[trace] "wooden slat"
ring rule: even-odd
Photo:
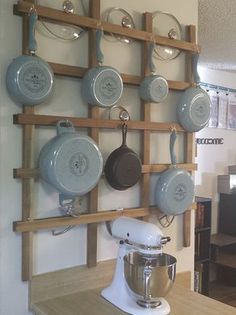
[[[150,200],[150,172],[145,172],[142,177],[141,203],[143,207],[148,207]],[[151,135],[150,130],[144,130],[143,135],[143,142],[142,146],[143,158],[143,164],[150,164],[150,137]],[[149,42],[142,42],[142,57],[141,61],[142,71],[142,78],[150,74],[150,70],[148,64],[148,48]],[[147,102],[142,101],[141,108],[142,111],[141,116],[145,123],[150,123],[151,119],[151,104]],[[143,13],[143,29],[148,32],[152,32],[152,13]],[[147,220],[147,217],[143,219]]]
[[[32,278],[33,270],[33,233],[27,232],[22,234],[22,280],[27,281]],[[33,152],[33,143],[34,125],[24,125],[22,130],[23,134],[22,141],[22,164],[23,168],[32,168]],[[32,203],[32,178],[24,178],[22,181],[22,220],[26,220],[33,216]],[[22,40],[22,54],[28,54],[28,17],[29,16],[25,15],[22,20],[23,33]],[[23,110],[24,114],[34,114],[34,107],[30,106],[23,106]],[[29,0],[29,3],[33,3],[33,0]]]
[[[184,213],[183,218],[183,243],[184,247],[189,247],[191,244],[191,211],[189,210]],[[185,151],[186,158],[186,162],[191,164],[194,160],[195,154],[194,150],[195,148],[195,134],[193,133],[187,133],[186,136],[186,153]],[[192,76],[192,65],[191,56],[189,53],[187,56],[187,73],[189,81],[192,82],[193,77]],[[189,38],[190,42],[195,43],[196,43],[196,30],[195,26],[190,26],[188,30],[189,34]]]
[[[121,216],[136,217],[140,217],[145,216],[149,214],[149,208],[130,208],[132,209],[119,210],[101,211],[94,213],[82,214],[78,217],[69,217],[71,216],[65,217],[62,216],[58,217],[47,218],[41,219],[34,219],[26,221],[18,221],[13,223],[13,230],[16,232],[23,232],[36,231],[44,229],[49,229],[66,226],[71,225],[76,225],[97,223],[101,222],[110,221],[115,219]]]
[[[97,238],[98,228],[96,223],[87,225],[87,266],[92,267],[96,266],[97,262]],[[96,34],[96,30],[92,29],[89,34],[89,68],[96,67],[98,64],[96,57],[96,48],[95,44]],[[89,207],[91,215],[96,213],[98,209],[98,184],[90,193],[89,196]],[[100,1],[90,0],[90,17],[100,20]],[[97,121],[100,117],[100,108],[96,106],[89,106],[89,117]],[[99,144],[99,130],[96,125],[90,129],[90,135],[97,144]]]
[[[53,217],[49,218],[35,219],[24,221],[17,221],[13,222],[13,231],[23,233],[28,232],[34,232],[39,230],[50,229],[71,225],[75,225],[74,226],[83,224],[100,223],[113,220],[121,216],[124,216],[138,218],[148,216],[152,211],[156,213],[159,209],[155,207],[150,207],[148,208],[133,208],[125,209],[117,211],[118,210],[113,210],[99,211],[95,213],[82,214],[78,217],[65,216]],[[196,209],[196,204],[194,202],[188,209]]]
[[[62,64],[57,63],[49,62],[52,68],[55,75],[64,76],[66,76],[78,78],[82,78],[88,69],[88,68],[81,67]],[[124,83],[125,84],[137,86],[140,85],[141,80],[141,76],[137,76],[123,73],[121,73],[121,76]],[[191,86],[191,84],[187,82],[178,81],[168,80],[169,89],[178,90],[184,90],[189,87]]]
[[[101,26],[105,32],[107,32],[130,37],[138,40],[145,41],[151,41],[155,40],[156,44],[172,47],[191,52],[195,52],[200,50],[199,46],[194,43],[171,39],[151,34],[153,33],[134,29],[125,28],[121,26],[113,24],[108,23],[99,19],[84,16],[80,16],[75,14],[67,14],[63,11],[41,6],[35,6],[37,10],[39,17],[49,20],[56,21],[64,23],[78,26],[86,28],[91,28],[95,29]],[[19,1],[17,5],[14,6],[14,10],[15,14],[22,13],[28,13],[30,8],[30,4],[25,1]]]
[[[71,121],[75,127],[88,128],[97,127],[95,128],[111,129],[115,129],[120,127],[120,120],[99,119],[83,118],[79,118],[68,116],[41,115],[27,114],[14,114],[13,117],[14,124],[19,124],[26,125],[24,124],[34,125],[51,126],[55,126],[59,120],[66,119]],[[139,121],[132,120],[128,122],[128,128],[134,130],[139,130],[162,131],[170,131],[171,127],[175,127],[178,132],[185,132],[183,128],[176,122],[170,123],[151,122]]]
[[[39,176],[39,169],[19,168],[13,170],[13,177],[16,178],[38,178]],[[146,165],[142,165],[142,173],[144,174],[151,173],[162,172],[168,169],[171,165],[169,164],[148,164]],[[184,164],[177,164],[177,167],[188,170],[189,171],[193,171],[197,170],[197,164],[194,164],[186,163]]]

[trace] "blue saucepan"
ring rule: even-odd
[[[142,81],[140,85],[139,93],[142,100],[149,102],[159,103],[161,102],[167,97],[169,90],[167,81],[163,76],[156,74],[156,67],[154,63],[152,58],[155,44],[153,42],[149,44],[148,57],[148,63],[151,74],[145,77]]]
[[[210,116],[210,109],[211,105],[210,98],[207,92],[200,87],[200,79],[199,75],[197,71],[197,66],[199,54],[193,54],[192,56],[193,74],[195,83],[197,83],[197,86],[188,88],[183,94],[177,106],[177,117],[179,122],[186,131],[191,132],[196,132],[204,128],[207,124],[209,120]]]
[[[37,20],[37,13],[35,9],[31,9],[29,13],[29,34],[28,45],[29,51],[31,55],[25,55],[19,56],[12,61],[8,67],[6,75],[6,84],[7,90],[11,98],[18,104],[22,106],[23,105],[33,106],[44,102],[51,94],[53,89],[53,85],[54,77],[53,71],[47,62],[35,55],[36,49],[37,44],[35,38],[35,27]]]
[[[88,70],[85,74],[82,80],[81,89],[82,97],[87,103],[91,105],[95,105],[106,108],[112,106],[118,102],[121,97],[123,90],[123,82],[120,73],[114,68],[110,66],[104,66],[102,65],[104,58],[103,54],[100,47],[101,38],[103,33],[99,28],[96,32],[96,57],[99,65]]]
[[[191,204],[193,200],[194,194],[194,183],[192,178],[189,172],[176,166],[176,157],[174,153],[174,146],[176,139],[176,131],[172,131],[170,138],[170,147],[171,165],[168,170],[164,171],[160,176],[157,182],[155,189],[155,198],[157,207],[165,214],[170,215],[178,215],[185,212]]]

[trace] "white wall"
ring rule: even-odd
[[[28,284],[21,281],[21,235],[12,232],[12,222],[21,219],[21,181],[12,178],[12,169],[21,167],[21,126],[12,125],[12,114],[21,112],[21,108],[10,99],[5,88],[5,75],[7,66],[15,56],[21,54],[21,17],[12,15],[12,6],[15,0],[1,0],[0,5],[0,34],[1,38],[0,55],[1,79],[0,106],[0,211],[0,315],[28,315],[27,307],[28,299]],[[85,263],[86,253],[86,226],[80,226],[59,237],[52,237],[51,231],[43,231],[35,234],[34,243],[34,273],[37,274]],[[126,9],[134,16],[137,27],[141,27],[141,12],[160,10],[167,11],[174,14],[183,24],[197,24],[197,0],[166,0],[126,1],[122,0],[112,1],[102,0],[101,10],[113,6],[119,6]],[[36,113],[49,114],[70,115],[87,117],[87,105],[82,102],[80,95],[80,80],[61,77],[56,78],[54,96],[46,103],[36,107]],[[87,39],[86,35],[78,41],[67,43],[47,38],[37,31],[38,54],[47,60],[81,66],[87,66]],[[105,56],[105,63],[112,65],[121,71],[133,74],[140,74],[140,43],[135,43],[129,47],[119,43],[113,43],[103,40],[102,45]],[[166,235],[170,235],[172,239],[171,243],[166,246],[165,251],[177,257],[178,262],[177,266],[178,271],[193,270],[193,244],[188,248],[182,248],[182,216],[176,218],[172,226],[162,232]],[[101,196],[99,200],[99,208],[103,210],[122,207],[131,207],[140,205],[138,185],[127,191],[121,192],[114,192],[107,184],[103,178],[99,185]],[[34,197],[34,208],[36,217],[44,217],[58,215],[58,194],[48,185],[38,180],[35,184]],[[175,120],[175,106],[180,96],[180,92],[171,92],[166,101],[152,107],[152,121],[170,121]],[[184,54],[175,60],[170,62],[155,61],[159,72],[171,80],[183,80],[185,71],[184,64]],[[116,257],[117,247],[115,241],[109,238],[105,227],[102,223],[99,227],[98,244],[98,259],[102,260]],[[168,135],[160,134],[152,134],[151,159],[153,163],[168,162]],[[139,119],[140,105],[137,88],[126,86],[120,103],[130,111],[132,119]],[[101,133],[100,146],[105,158],[117,145],[120,141],[120,135],[115,131],[105,131]],[[37,128],[35,135],[35,166],[41,148],[55,133],[54,128]],[[135,151],[140,152],[140,133],[131,131],[128,135],[128,143]],[[40,0],[39,4],[46,4],[60,8],[61,1],[48,1]],[[183,140],[180,136],[178,153],[179,163],[183,158],[183,151],[181,147]],[[86,197],[83,201],[83,209],[86,209]],[[157,178],[156,174],[152,180],[155,185]],[[150,197],[152,204],[154,191]],[[108,112],[103,112],[105,118]],[[85,133],[84,129],[78,132]]]
[[[213,128],[206,128],[196,134],[196,137],[201,138],[224,138],[224,145],[197,145],[197,151],[198,155],[195,162],[198,164],[198,170],[195,174],[196,194],[200,196],[212,198],[212,233],[217,232],[218,206],[217,179],[217,175],[228,174],[228,165],[236,164],[236,148],[234,147],[236,130],[232,130]],[[234,89],[236,88],[236,74],[228,72],[214,70],[210,70],[205,68],[199,67],[199,72],[202,82],[205,82]]]

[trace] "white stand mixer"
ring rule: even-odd
[[[168,237],[164,237],[161,231],[156,225],[135,219],[126,217],[121,217],[110,223],[109,231],[113,237],[120,239],[120,244],[115,272],[112,282],[108,287],[102,290],[101,295],[107,300],[120,309],[130,314],[137,315],[166,315],[170,313],[170,307],[168,303],[163,297],[170,289],[174,281],[175,273],[176,259],[172,256],[162,253],[162,246],[171,239]]]

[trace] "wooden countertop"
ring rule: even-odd
[[[101,297],[100,293],[102,289],[110,284],[113,276],[116,260],[99,262],[96,267],[90,268],[84,266],[80,266],[39,275],[33,277],[30,286],[30,308],[35,315],[122,315],[126,314]],[[166,298],[171,308],[171,315],[236,315],[236,309],[220,302],[191,291],[190,289],[191,275],[190,271],[179,273],[178,272],[172,289]]]
[[[37,315],[123,315],[127,314],[115,307],[100,296],[101,289],[94,289],[92,290],[84,291],[39,302],[33,305],[32,306],[32,311]],[[175,284],[171,291],[166,298],[170,305],[171,309],[171,315],[215,315],[219,314],[224,315],[236,315],[236,309],[232,307],[207,297],[191,291],[190,290]]]

